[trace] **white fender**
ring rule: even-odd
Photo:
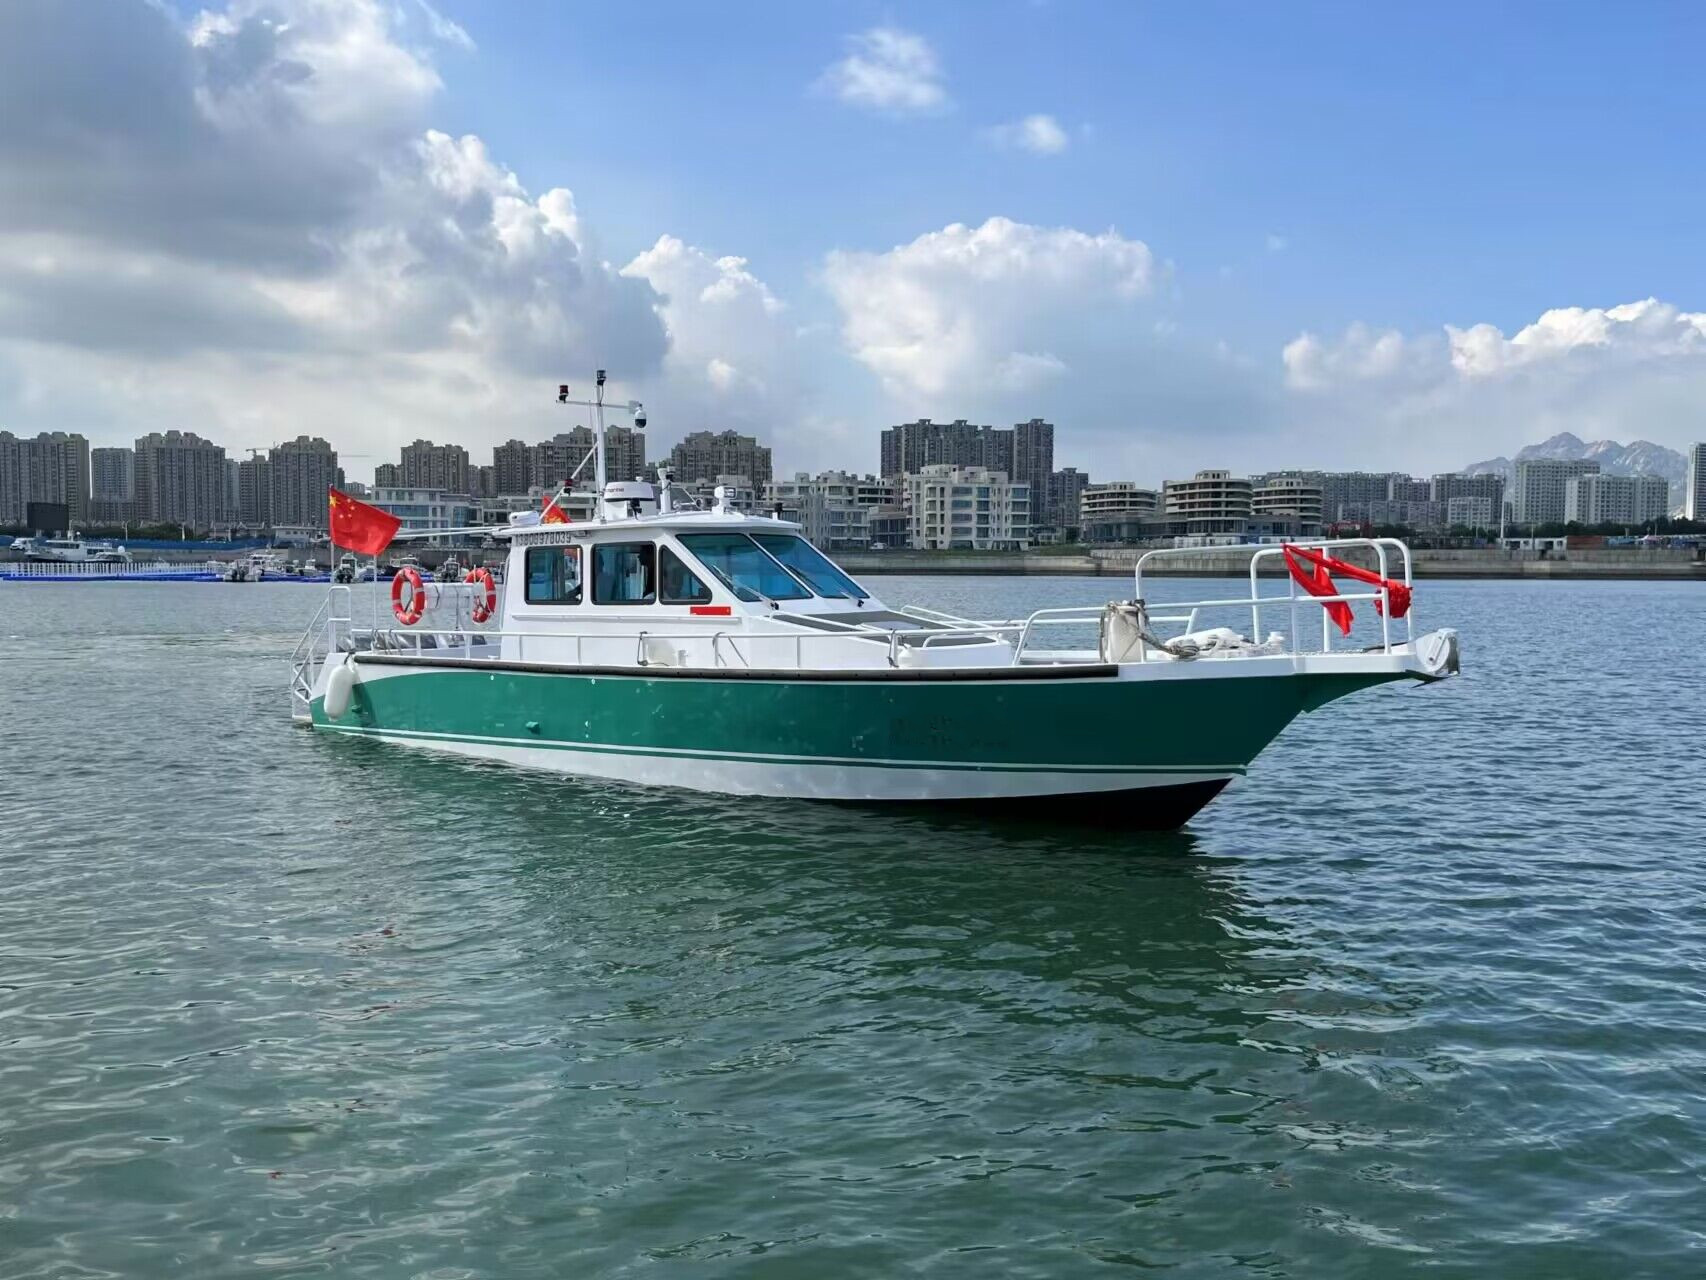
[[[347,660],[335,667],[328,677],[323,703],[326,716],[333,720],[341,718],[350,708],[358,678],[352,664]]]

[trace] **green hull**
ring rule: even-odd
[[[1295,716],[1355,690],[1398,677],[1387,673],[1133,680],[1112,674],[1052,676],[1007,673],[949,678],[862,678],[811,679],[709,674],[589,673],[486,663],[447,669],[443,662],[367,658],[357,663],[362,675],[347,713],[331,722],[318,698],[311,709],[317,728],[431,740],[435,745],[491,744],[570,752],[787,764],[857,765],[863,768],[1203,775],[1239,773]]]

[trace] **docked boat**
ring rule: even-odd
[[[495,534],[509,545],[504,586],[474,570],[466,584],[429,584],[404,571],[392,582],[393,625],[357,625],[348,587],[334,586],[292,658],[292,713],[312,728],[572,774],[725,793],[841,801],[1022,806],[1046,814],[1103,814],[1132,827],[1178,827],[1238,775],[1296,716],[1361,689],[1397,680],[1436,682],[1457,670],[1456,632],[1414,633],[1409,550],[1393,539],[1343,539],[1253,552],[1249,596],[1152,607],[1143,602],[1145,568],[1195,549],[1150,552],[1137,563],[1134,599],[992,622],[888,605],[803,539],[797,524],[738,511],[723,492],[709,511],[677,507],[670,483],[602,482],[595,520],[544,524],[529,512]],[[1334,648],[1328,619],[1359,604],[1379,607],[1379,644],[1355,651]],[[1261,594],[1257,568],[1283,552],[1325,561],[1279,594]],[[1372,580],[1367,591],[1338,591],[1327,566]],[[1216,612],[1250,627],[1203,626]],[[1362,570],[1336,554],[1354,554],[1375,567]],[[1320,645],[1304,640],[1321,613]]]
[[[128,564],[131,558],[124,548],[115,546],[109,542],[88,542],[72,532],[66,537],[29,538],[16,540],[12,546],[23,555],[26,561],[41,563],[74,563],[99,562],[105,564]]]

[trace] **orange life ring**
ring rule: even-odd
[[[424,581],[419,570],[412,566],[405,566],[393,577],[391,593],[393,612],[401,623],[411,626],[420,621],[424,614],[427,601]],[[404,592],[405,585],[409,588],[406,604]]]
[[[490,619],[497,610],[497,594],[494,576],[488,568],[481,566],[471,570],[466,574],[464,582],[474,587],[472,603],[472,620],[477,623],[482,623]]]

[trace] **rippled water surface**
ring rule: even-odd
[[[1449,685],[1372,690],[1302,719],[1182,835],[1130,838],[589,784],[300,731],[287,720],[284,661],[320,591],[300,584],[0,585],[0,1277],[1081,1276],[1135,1269],[1177,1276],[1698,1276],[1706,1274],[1706,591],[1686,584],[1423,583],[1422,622],[1464,631],[1466,675]],[[1118,594],[1120,582],[896,578],[875,583],[892,600],[1003,614]]]

